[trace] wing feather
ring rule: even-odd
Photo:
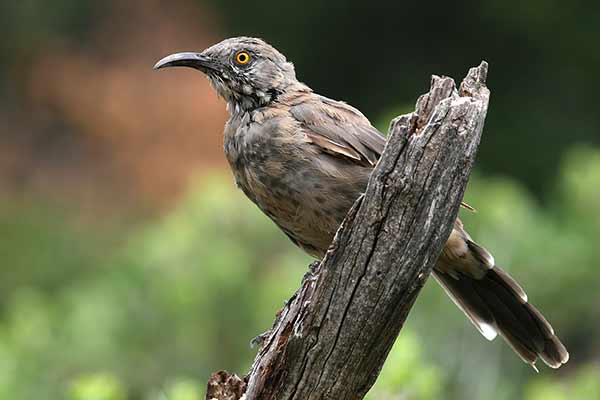
[[[386,139],[369,121],[362,113],[345,103],[329,99],[322,96],[312,96],[311,101],[293,105],[290,109],[290,113],[303,127],[310,141],[325,152],[349,159],[360,164],[375,165],[383,150]]]

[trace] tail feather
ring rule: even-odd
[[[512,277],[499,267],[495,266],[492,271],[493,273],[489,275],[489,278],[493,280],[500,285],[504,287],[511,292],[520,299],[523,304],[528,303],[528,296],[519,284]],[[543,317],[541,318],[546,321]]]
[[[523,346],[536,354],[543,350],[544,346],[544,338],[536,323],[521,302],[519,298],[502,286],[497,284],[492,278],[487,278],[493,271],[489,271],[485,278],[480,280],[472,280],[473,284],[473,288],[489,307],[493,313],[497,328],[500,334],[506,337],[508,336],[517,341]],[[533,360],[527,359],[528,362],[536,361],[534,356]]]
[[[458,279],[434,269],[432,275],[454,302],[465,314],[484,337],[489,340],[493,340],[497,336],[497,332],[494,326],[495,322],[494,318],[488,307],[472,288],[468,281],[464,279]]]
[[[439,283],[485,337],[491,340],[499,333],[523,360],[535,368],[535,363],[539,357],[548,365],[553,368],[557,368],[568,361],[569,356],[567,350],[555,334],[553,328],[536,308],[527,302],[527,295],[517,282],[499,267],[492,267],[482,278],[475,278],[462,274],[447,274],[439,270],[434,270],[434,276]]]

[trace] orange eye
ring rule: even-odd
[[[235,59],[238,64],[243,65],[248,64],[250,60],[250,55],[246,52],[240,52],[236,54]]]

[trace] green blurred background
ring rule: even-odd
[[[150,69],[156,60],[172,52],[201,49],[230,35],[259,35],[278,47],[295,63],[299,77],[320,93],[356,105],[384,132],[392,116],[411,110],[418,95],[426,91],[432,72],[460,78],[483,58],[490,63],[489,85],[492,98],[476,168],[465,199],[480,212],[464,216],[468,228],[527,289],[531,300],[546,314],[571,352],[571,361],[557,372],[543,367],[539,375],[522,363],[502,341],[485,342],[435,284],[429,283],[423,291],[369,399],[518,399],[535,400],[600,399],[600,245],[600,115],[597,97],[600,88],[599,3],[547,1],[430,2],[309,0],[303,2],[215,0],[158,1],[17,0],[0,2],[0,236],[0,399],[139,400],[201,400],[208,375],[218,369],[246,372],[255,354],[247,342],[270,326],[275,313],[298,285],[310,260],[297,249],[235,189],[221,151],[225,108],[199,72],[181,70],[157,73]]]

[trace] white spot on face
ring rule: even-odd
[[[246,84],[245,83],[242,87],[242,90],[244,94],[248,95],[252,94],[252,87],[250,85]]]

